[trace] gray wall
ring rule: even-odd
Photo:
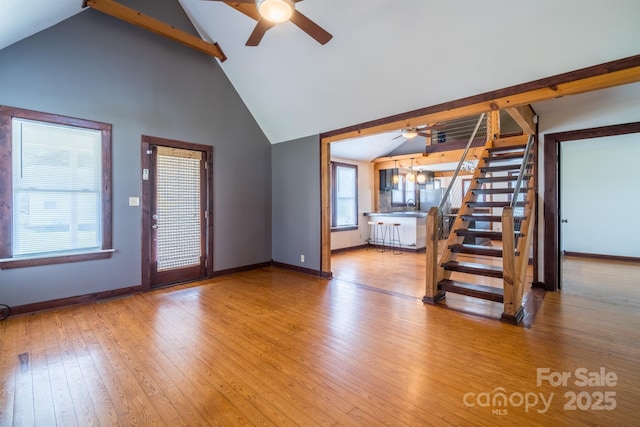
[[[143,134],[214,146],[214,270],[222,270],[265,262],[271,260],[271,146],[215,60],[198,52],[93,10],[87,10],[55,26],[0,51],[0,104],[111,123],[113,127],[113,240],[116,251],[112,259],[43,266],[0,271],[0,302],[13,306],[139,285],[141,281],[141,207],[128,207],[128,196],[141,196],[140,139]],[[192,33],[197,34],[176,0],[138,1],[122,1],[127,5]]]
[[[320,220],[320,150],[319,135],[272,145],[272,191],[273,195],[272,226],[273,233],[272,252],[274,261],[318,271],[320,270],[320,237],[321,233]],[[305,255],[305,263],[300,260],[300,255]]]

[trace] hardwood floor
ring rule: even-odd
[[[273,267],[225,276],[206,282],[168,288],[129,297],[10,318],[0,323],[0,425],[88,426],[93,425],[296,425],[395,426],[450,425],[637,425],[640,406],[640,333],[638,265],[613,266],[611,276],[597,279],[602,263],[564,264],[585,276],[559,293],[547,293],[531,328],[516,327],[486,318],[423,304],[391,283],[386,292],[348,280],[325,280]],[[591,372],[610,371],[608,386],[575,384],[579,367]],[[537,383],[538,368],[571,373],[566,385],[553,385],[547,380]],[[616,296],[617,281],[629,283],[623,297]],[[598,403],[606,409],[587,408],[586,404]],[[404,255],[387,258],[398,264]],[[572,392],[578,397],[572,407]]]
[[[421,301],[425,293],[426,258],[424,253],[404,252],[400,255],[393,255],[392,251],[378,252],[373,248],[339,252],[332,255],[332,271],[335,278],[368,287],[372,290],[402,297]],[[445,301],[440,302],[439,305],[465,313],[496,319],[500,319],[504,304],[448,293]],[[527,285],[524,292],[525,321],[523,322],[526,327],[530,326],[541,300],[544,296],[544,291],[534,290],[531,296],[532,267],[528,266]],[[471,276],[463,273],[453,272],[451,276],[453,280],[476,283],[488,286],[502,287],[501,279],[477,276]],[[458,260],[468,262],[477,262],[481,258],[483,263],[498,266],[502,259],[460,254]],[[500,242],[494,242],[491,246],[500,247]]]

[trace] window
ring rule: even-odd
[[[415,173],[412,179],[409,178],[409,174],[402,173],[398,175],[398,181],[392,192],[392,206],[399,207],[413,207],[417,206],[417,196],[418,186],[415,179]]]
[[[331,175],[332,179],[331,184],[332,206],[332,229],[355,229],[358,225],[358,215],[357,200],[358,196],[357,187],[357,166],[343,163],[331,162]]]
[[[0,106],[0,177],[0,207],[7,207],[0,219],[0,268],[23,267],[110,257],[111,251],[111,125],[102,123],[8,107]]]

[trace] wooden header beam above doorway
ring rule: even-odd
[[[111,0],[84,0],[83,7],[90,7],[111,16],[142,28],[183,44],[198,51],[217,58],[222,62],[228,59],[217,43],[209,43],[198,37],[192,35],[151,17],[129,8]]]
[[[320,134],[322,142],[329,143],[345,139],[393,131],[402,128],[418,126],[466,117],[490,111],[511,109],[546,100],[598,90],[631,83],[640,82],[640,54],[630,57],[581,69],[465,98],[351,126]]]

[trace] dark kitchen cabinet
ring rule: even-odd
[[[382,169],[379,171],[380,185],[380,191],[389,191],[393,189],[397,189],[397,184],[398,183],[394,184],[393,177],[398,175],[398,169]]]

